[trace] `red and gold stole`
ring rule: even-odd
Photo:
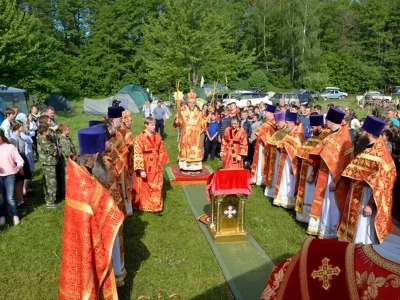
[[[125,214],[126,214],[126,210],[125,203],[123,200],[122,188],[120,178],[120,174],[117,170],[116,166],[113,162],[113,160],[110,155],[105,155],[104,154],[103,159],[110,173],[111,173],[109,177],[110,177],[107,183],[106,188],[110,193],[113,197],[114,200],[117,204],[120,210]]]
[[[133,150],[134,146],[133,144],[134,142],[134,138],[131,132],[122,121],[120,131],[122,135],[124,142],[128,150],[128,168],[129,174],[132,174],[133,154]]]
[[[375,227],[380,243],[391,232],[392,228],[391,216],[392,204],[392,188],[397,174],[393,158],[388,150],[382,137],[380,137],[371,148],[365,150],[354,158],[344,171],[341,176],[351,179],[351,188],[344,207],[338,207],[342,216],[338,232],[339,235],[343,235],[343,239],[352,241],[357,224],[363,198],[363,191],[365,184],[369,185],[373,191],[372,197],[377,209],[375,220]]]
[[[280,158],[276,184],[275,191],[275,198],[278,194],[283,174],[285,163],[288,154],[291,162],[295,159],[297,151],[301,148],[302,142],[303,144],[305,140],[304,133],[304,128],[301,122],[300,124],[287,134],[278,144],[278,148],[281,148],[281,154]]]
[[[307,176],[308,167],[311,165],[308,159],[310,154],[319,143],[330,134],[330,129],[324,129],[320,134],[316,136],[314,135],[306,141],[296,155],[300,159],[294,160],[300,165],[296,165],[293,169],[295,174],[297,174],[298,180],[298,187],[297,192],[296,205],[295,210],[300,213],[302,212],[302,208],[304,203],[304,195]],[[300,172],[297,171],[300,169]]]
[[[342,207],[347,195],[347,189],[346,180],[341,180],[341,174],[353,158],[353,147],[348,126],[343,124],[338,131],[329,135],[320,143],[314,149],[309,156],[309,161],[313,166],[319,164],[318,173],[316,179],[316,186],[313,201],[310,212],[310,216],[316,218],[320,217],[328,181],[329,173],[331,173],[336,184],[335,199],[338,207]]]
[[[267,142],[268,145],[270,145],[270,151],[268,155],[268,165],[265,166],[266,181],[266,185],[269,189],[271,187],[274,170],[275,163],[276,159],[276,154],[278,150],[278,145],[283,139],[286,135],[287,134],[285,125],[283,128],[275,132]]]
[[[115,238],[124,218],[123,214],[119,209],[108,191],[84,168],[69,159],[67,170],[67,179],[62,244],[61,269],[59,287],[59,299],[118,299],[114,274],[111,265],[111,253]]]
[[[259,152],[259,146],[261,142],[264,144],[264,149],[266,153],[269,153],[270,145],[266,143],[270,137],[275,133],[277,129],[277,124],[276,126],[275,118],[264,123],[256,130],[255,134],[257,137],[254,149],[253,161],[251,169],[251,176],[253,177],[255,176],[255,172],[258,164]],[[265,167],[268,163],[267,158],[268,160],[268,154],[262,156],[263,160],[261,164],[263,171],[264,169],[263,174],[265,174],[266,167]]]

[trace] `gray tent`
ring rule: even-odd
[[[140,86],[133,84],[129,84],[121,89],[115,96],[105,98],[96,100],[94,99],[84,98],[84,107],[83,112],[87,114],[100,115],[107,115],[108,107],[111,106],[114,99],[121,101],[120,106],[122,106],[127,110],[134,114],[139,114],[142,110],[145,101],[151,102],[151,98],[147,91]]]
[[[27,99],[24,90],[17,88],[7,86],[3,85],[0,85],[0,113],[2,114],[4,109],[8,107],[10,108],[14,107],[18,107],[20,111],[26,114],[27,114],[29,110],[28,109]]]
[[[136,104],[130,95],[125,93],[119,93],[114,96],[109,97],[101,99],[96,99],[84,98],[84,107],[83,111],[85,114],[98,115],[107,115],[108,107],[112,106],[113,99],[121,101],[120,106],[124,107],[127,110],[134,114],[139,114],[140,111]]]

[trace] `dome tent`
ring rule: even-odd
[[[139,110],[141,111],[144,105],[145,101],[153,102],[152,101],[151,97],[149,94],[144,88],[138,85],[133,84],[129,84],[125,86],[117,93],[120,94],[127,94],[132,98],[136,105]],[[117,98],[117,96],[114,97]]]
[[[64,96],[55,94],[51,94],[44,102],[44,104],[48,106],[52,106],[56,112],[60,112],[67,111],[72,112],[73,110],[72,106],[70,104]]]
[[[101,99],[94,99],[84,98],[84,107],[83,111],[87,114],[100,115],[107,115],[108,107],[112,105],[113,100],[119,100],[122,107],[134,114],[138,114],[142,111],[145,101],[152,101],[150,96],[145,89],[138,85],[133,84],[129,84],[121,89],[115,96],[113,96]]]

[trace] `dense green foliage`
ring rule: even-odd
[[[86,96],[90,97],[110,95],[127,83],[136,83],[151,89],[153,93],[166,95],[175,88],[175,81],[180,80],[184,91],[199,86],[202,75],[208,84],[216,80],[224,84],[226,75],[230,89],[256,85],[267,90],[269,83],[279,88],[302,87],[320,89],[328,85],[338,86],[350,93],[360,93],[366,90],[400,84],[400,15],[400,2],[396,0],[197,0],[190,1],[170,0],[10,0],[0,0],[1,7],[0,16],[0,83],[23,87],[29,92],[41,95],[58,92],[70,97]]]

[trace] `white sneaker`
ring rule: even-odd
[[[13,222],[14,226],[16,226],[20,224],[20,220],[18,216],[13,216]]]
[[[6,221],[5,217],[0,217],[0,226],[4,226],[5,225]]]

